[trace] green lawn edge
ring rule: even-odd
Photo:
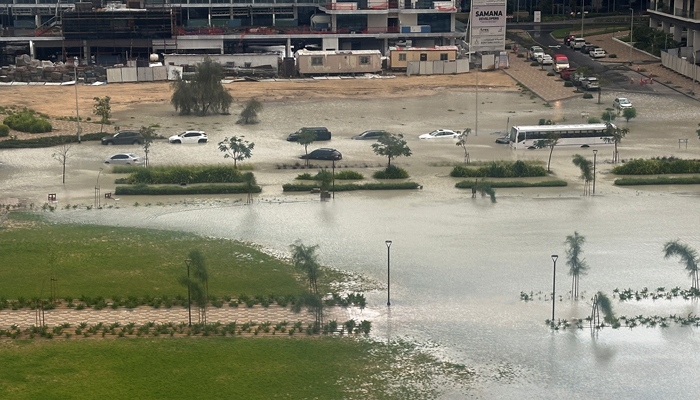
[[[496,181],[481,181],[489,184],[493,188],[513,188],[536,187],[564,187],[568,185],[567,181],[557,180],[552,180],[550,181],[531,182],[515,181],[504,181],[500,182]],[[475,184],[475,181],[466,180],[455,183],[455,188],[466,189],[472,188]]]
[[[208,184],[206,185],[178,186],[173,185],[157,186],[145,185],[123,186],[115,186],[114,195],[182,195],[205,194],[243,194],[248,193],[248,188],[240,184]],[[263,190],[260,186],[254,185],[249,192],[254,193],[259,193]]]
[[[653,185],[683,185],[700,184],[700,176],[694,176],[692,177],[675,177],[677,178],[669,177],[643,178],[627,178],[615,179],[614,184],[618,186]]]
[[[415,182],[401,182],[399,183],[367,183],[361,184],[347,183],[339,184],[337,182],[333,188],[336,192],[362,190],[404,190],[417,189],[422,186]],[[283,192],[307,192],[319,187],[319,185],[307,184],[283,184]]]

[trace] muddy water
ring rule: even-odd
[[[342,102],[268,105],[261,124],[250,128],[233,125],[224,117],[205,121],[213,143],[227,135],[244,133],[256,143],[256,175],[265,192],[252,207],[237,203],[235,195],[177,203],[183,199],[165,199],[165,206],[133,207],[130,203],[162,200],[139,198],[120,199],[120,209],[58,211],[50,216],[66,221],[182,230],[255,242],[282,254],[295,239],[320,246],[321,262],[386,281],[387,240],[391,239],[391,310],[386,305],[386,291],[369,294],[370,307],[380,315],[374,320],[374,335],[380,339],[405,337],[439,344],[448,359],[473,367],[478,373],[471,395],[488,398],[667,398],[694,397],[700,392],[697,376],[700,360],[694,356],[700,349],[697,327],[606,329],[593,337],[588,330],[551,333],[543,321],[551,316],[551,302],[542,300],[525,303],[519,300],[520,291],[550,292],[552,281],[551,253],[560,255],[557,267],[557,292],[565,296],[571,284],[565,263],[564,237],[576,231],[586,236],[585,255],[591,271],[580,280],[587,299],[599,290],[610,294],[614,288],[689,287],[690,279],[674,260],[664,260],[661,251],[664,241],[680,238],[698,247],[700,243],[697,187],[679,187],[623,189],[614,187],[606,160],[613,149],[604,146],[598,156],[597,197],[581,198],[577,170],[570,164],[571,155],[591,149],[555,149],[552,166],[557,176],[571,182],[567,189],[498,189],[498,204],[455,190],[447,167],[431,166],[433,162],[460,162],[462,153],[452,142],[420,142],[415,136],[434,128],[473,127],[473,93],[447,93],[426,100],[410,99],[402,103]],[[279,184],[291,181],[300,170],[277,170],[274,165],[294,161],[302,147],[283,141],[284,134],[304,125],[325,125],[335,133],[330,145],[344,152],[344,163],[368,173],[383,161],[369,152],[367,143],[350,141],[348,136],[378,126],[405,133],[415,156],[399,161],[425,189],[399,193],[338,193],[334,201],[322,203],[313,195],[282,195]],[[641,115],[628,124],[633,131],[620,149],[621,156],[675,155],[698,158],[699,150],[693,134],[698,119],[697,106],[682,97],[629,96]],[[509,115],[512,123],[536,123],[539,118],[579,121],[581,110],[597,116],[606,106],[580,100],[557,103],[551,108],[516,94],[479,94],[486,110],[480,116],[478,137],[470,138],[472,159],[532,158],[546,160],[547,151],[512,152],[496,144],[488,132],[503,129]],[[57,177],[50,150],[21,150],[2,153],[2,193],[36,198],[54,187],[45,182]],[[99,161],[112,150],[96,145],[82,145],[76,152],[76,176],[62,193],[90,204]],[[164,143],[154,146],[153,163],[224,162],[213,144],[202,146],[170,146]],[[618,315],[661,315],[699,313],[697,303],[651,301],[613,304]],[[165,108],[154,108],[134,124],[149,120],[174,128],[200,127],[204,120],[171,116]],[[555,305],[558,319],[590,315],[590,301],[571,302],[565,299]],[[691,137],[689,149],[678,150],[677,138]],[[105,188],[113,174],[101,178]],[[445,394],[449,398],[462,398],[462,394]]]

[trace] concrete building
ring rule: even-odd
[[[697,65],[700,61],[700,13],[700,0],[651,0],[649,6],[648,13],[650,17],[649,23],[652,28],[661,29],[668,34],[672,34],[674,40],[682,44],[681,49],[671,49],[666,52],[662,52],[662,61],[663,65],[674,70],[679,73],[693,79],[700,76]]]

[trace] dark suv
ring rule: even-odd
[[[114,145],[129,144],[133,144],[137,145],[143,143],[143,137],[139,131],[131,130],[122,130],[115,134],[106,136],[101,139],[101,143],[104,145]]]
[[[325,127],[304,127],[298,131],[289,135],[287,138],[287,141],[298,141],[299,136],[303,130],[308,130],[313,131],[316,135],[316,141],[323,140],[331,140],[331,132]]]
[[[306,159],[327,160],[342,160],[342,154],[335,149],[329,148],[320,148],[313,151],[307,155],[300,156],[301,159]]]

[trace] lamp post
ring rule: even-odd
[[[386,240],[385,243],[387,247],[387,283],[388,287],[387,292],[387,306],[391,306],[390,299],[390,247],[392,243],[392,241],[390,240]]]
[[[633,33],[633,18],[634,10],[630,7],[631,15],[630,31],[629,46],[629,62],[631,66],[632,64],[632,53]]]
[[[333,159],[332,162],[333,163],[332,166],[333,173],[332,190],[333,191],[332,196],[334,197],[332,197],[334,200],[335,190],[335,159]]]
[[[74,57],[74,68],[75,90],[76,109],[77,125],[77,129],[78,143],[81,143],[81,133],[80,122],[78,102],[78,87],[77,70],[77,66],[79,62],[78,57]]]
[[[553,275],[553,281],[552,302],[552,320],[551,318],[552,323],[554,322],[555,308],[555,297],[556,267],[556,262],[558,258],[558,255],[551,255],[551,257],[553,261],[554,266]]]
[[[190,288],[190,280],[189,282],[190,272],[189,274],[190,269],[191,259],[186,259],[185,261],[187,268],[187,276],[188,280],[187,284],[188,296],[188,324],[191,328],[191,309]]]
[[[582,19],[581,32],[581,38],[584,38],[584,19],[585,11],[584,13],[585,5],[585,0],[580,0],[582,1],[581,10]]]
[[[596,149],[593,150],[594,158],[594,162],[593,181],[593,194],[595,194],[596,176],[596,162],[597,154],[598,150]]]

